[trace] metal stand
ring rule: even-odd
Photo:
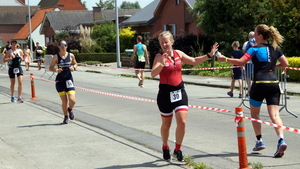
[[[282,89],[282,92],[279,107],[280,105],[279,112],[280,112],[285,108],[286,111],[290,114],[297,118],[298,118],[298,115],[288,110],[287,103],[287,99],[289,99],[289,97],[287,95],[287,80],[288,76],[285,71],[283,73],[283,69],[279,69],[277,70],[277,74],[279,81],[279,83]],[[249,105],[248,105],[244,102],[247,101],[249,102],[249,100],[246,96],[245,92],[246,88],[246,85],[244,85],[244,80],[242,80],[242,86],[243,88],[242,97],[243,95],[242,100],[238,107],[242,106],[243,104],[246,108],[250,109]],[[264,104],[266,104],[265,100],[263,103]],[[246,63],[249,64],[253,64],[251,63]],[[252,78],[251,76],[251,80],[252,82]],[[247,78],[245,77],[244,77],[245,79]]]
[[[51,55],[45,55],[44,58],[45,58],[45,62],[43,63],[45,67],[44,69],[45,69],[44,73],[43,74],[41,77],[42,77],[46,74],[50,76],[49,78],[50,80],[52,76],[57,74],[53,72],[50,72],[53,74],[49,74],[50,70],[49,72],[49,67],[51,63],[52,59],[53,56]]]

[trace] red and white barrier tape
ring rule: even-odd
[[[286,69],[299,70],[300,70],[300,68],[288,67]]]
[[[239,68],[244,66],[231,66],[229,67],[218,67],[204,68],[198,68],[186,69],[182,69],[182,71],[191,70],[206,70],[221,69],[235,68]]]
[[[279,128],[281,128],[285,130],[300,134],[300,130],[299,129],[283,126],[282,126],[272,123],[256,119],[248,117],[243,116],[243,118],[253,121],[264,124],[274,127]]]

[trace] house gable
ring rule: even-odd
[[[79,0],[41,0],[39,4],[38,4],[42,10],[44,8],[56,7],[61,9],[62,10],[86,10],[86,9],[83,5]]]
[[[195,1],[193,0],[171,0],[167,1],[161,0],[153,15],[155,16],[154,25],[152,29],[153,36],[157,36],[161,31],[167,30],[171,31],[171,32],[176,35],[187,34],[185,33],[191,34],[189,33],[197,34],[202,33],[195,22],[196,20],[195,18],[188,10],[189,7],[193,8],[194,7],[189,5],[194,5]]]
[[[43,18],[45,14],[46,11],[50,11],[55,9],[53,8],[49,8],[47,9],[42,9],[37,12],[34,16],[34,17],[31,18],[31,26],[33,32],[40,24],[43,20]],[[29,23],[27,22],[13,37],[13,39],[27,39],[27,38],[29,35]]]
[[[78,1],[80,0],[41,0],[39,4],[41,10],[36,13],[31,19],[31,24],[32,32],[41,24],[44,18],[46,10],[47,11],[52,11],[57,8],[61,10],[86,10],[83,5]],[[29,24],[27,23],[12,37],[15,39],[27,39],[30,33],[29,32]]]

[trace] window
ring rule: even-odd
[[[176,0],[176,3],[177,5],[180,4],[180,0]]]
[[[1,38],[0,40],[0,46],[4,45],[3,44],[3,42]]]
[[[170,31],[175,37],[176,35],[176,24],[166,24],[168,25],[164,25],[164,31]]]

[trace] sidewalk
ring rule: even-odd
[[[60,105],[52,105],[55,103],[48,103],[42,100],[29,101],[22,103],[13,103],[9,102],[10,96],[5,94],[7,89],[0,87],[0,102],[1,106],[0,117],[0,169],[90,169],[94,168],[109,169],[134,168],[151,168],[174,169],[186,168],[184,163],[176,162],[172,164],[163,160],[161,152],[154,150],[133,142],[127,139],[103,130],[101,125],[108,127],[117,129],[124,134],[135,135],[143,138],[147,138],[149,142],[156,143],[160,138],[122,126],[105,120],[98,117],[94,117],[83,112],[76,111],[76,121],[72,121],[67,125],[63,125],[57,122],[60,121],[63,116],[45,107],[60,109]],[[18,111],[13,111],[15,106],[18,106]],[[23,97],[31,97],[26,95]],[[38,105],[45,105],[42,107]]]

